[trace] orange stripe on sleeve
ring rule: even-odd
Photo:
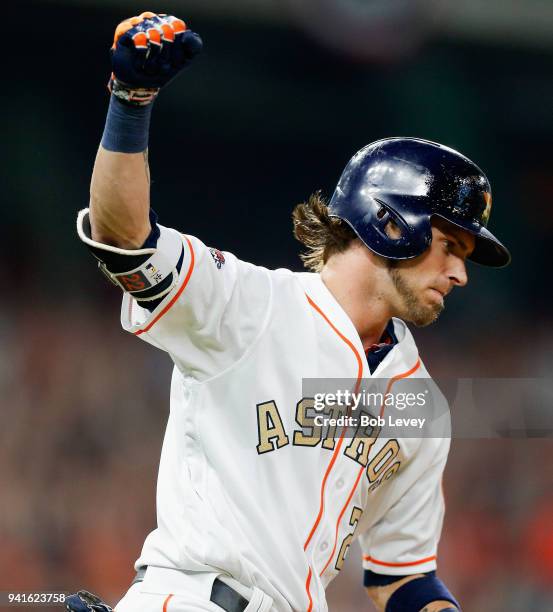
[[[173,297],[157,316],[144,328],[136,331],[133,335],[140,335],[146,332],[163,316],[168,312],[183,292],[189,281],[193,271],[195,263],[195,256],[192,244],[188,237],[184,236],[188,246],[190,254],[190,263],[185,277],[181,286]]]
[[[375,564],[387,567],[407,567],[414,566],[422,564],[433,561],[437,559],[437,555],[430,556],[416,561],[399,563],[381,561],[374,558],[370,556],[365,555],[362,560],[366,561],[371,562]]]
[[[165,600],[163,606],[162,612],[167,612],[169,602],[173,596],[173,594],[170,594]]]

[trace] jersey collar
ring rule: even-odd
[[[401,320],[395,317],[390,320],[382,337],[384,343],[387,336],[393,341],[390,347],[378,362],[372,372],[359,335],[352,321],[339,303],[326,286],[318,273],[300,272],[295,274],[305,292],[324,310],[338,328],[354,345],[363,359],[363,377],[389,376],[391,372],[402,371],[410,367],[418,358],[418,351],[411,333],[406,324]],[[400,350],[395,350],[397,346]]]

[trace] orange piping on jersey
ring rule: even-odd
[[[312,571],[310,566],[306,582],[306,591],[308,596],[309,602],[308,612],[311,612],[313,608],[313,603],[312,598],[310,592],[310,583],[312,575]]]
[[[140,335],[143,333],[148,331],[161,317],[165,315],[174,304],[180,296],[189,282],[195,263],[195,257],[193,247],[188,237],[184,236],[189,248],[191,259],[187,273],[181,286],[177,292],[170,301],[156,317],[144,328],[135,332],[134,335]]]
[[[336,524],[335,532],[334,543],[331,553],[325,565],[319,575],[322,576],[328,567],[334,555],[337,545],[337,541],[338,535],[339,525],[344,514],[350,502],[357,487],[361,477],[365,469],[364,467],[361,467],[358,473],[357,477],[348,497],[338,517]]]
[[[319,575],[322,576],[331,562],[335,552],[337,544],[339,525],[344,514],[358,485],[361,476],[366,467],[362,467],[359,472],[353,487],[338,517],[335,530],[335,536],[332,551],[324,567]],[[416,371],[420,366],[420,358],[418,358],[416,364],[406,372],[397,375],[391,378],[387,386],[385,395],[389,393],[395,381],[408,377]],[[382,416],[384,408],[384,404],[382,404],[381,409],[380,416]]]
[[[342,445],[345,433],[345,427],[330,461],[322,481],[320,495],[320,503],[319,512],[314,524],[304,544],[304,551],[310,542],[314,533],[318,526],[324,512],[324,491],[328,477],[334,465]],[[358,366],[357,380],[355,390],[357,392],[361,383],[363,367],[363,363],[359,354],[352,342],[339,331],[311,298],[306,294],[307,299],[310,304],[324,319],[335,332],[350,348],[354,353],[356,357]]]
[[[437,555],[433,555],[413,562],[406,562],[400,563],[386,562],[378,560],[370,556],[363,556],[363,560],[371,562],[375,564],[384,566],[389,567],[406,567],[418,565],[433,561],[437,559]]]
[[[170,594],[165,600],[163,605],[163,609],[162,612],[167,612],[168,608],[168,604],[171,599],[173,596],[173,594]]]
[[[421,365],[420,358],[417,358],[417,361],[413,367],[407,371],[403,373],[397,375],[391,378],[388,384],[384,395],[386,396],[390,391],[394,383],[398,380],[408,377],[416,371]],[[383,416],[385,405],[383,402],[380,412],[380,416]]]
[[[345,428],[344,428],[326,471],[321,484],[320,497],[320,503],[318,515],[304,544],[304,550],[306,550],[320,522],[324,512],[324,493],[328,477],[335,463],[341,448],[345,434]],[[339,331],[314,301],[306,294],[307,299],[309,303],[322,317],[339,337],[352,351],[356,358],[358,368],[355,388],[355,392],[358,392],[361,383],[363,371],[363,362],[359,353],[351,341]],[[312,609],[312,600],[309,587],[311,579],[312,571],[310,566],[308,576],[306,582],[306,589],[310,604],[308,612]]]
[[[323,318],[329,325],[333,330],[347,345],[354,353],[357,361],[358,369],[357,377],[356,390],[357,391],[360,385],[363,369],[363,363],[361,357],[359,353],[352,342],[344,335],[339,331],[329,319],[315,302],[306,294],[307,299],[309,303]]]

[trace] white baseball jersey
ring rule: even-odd
[[[442,437],[357,440],[351,437],[327,436],[304,428],[310,400],[302,395],[302,379],[387,379],[393,383],[407,377],[428,378],[411,334],[403,322],[394,318],[394,329],[398,342],[371,375],[362,344],[350,319],[317,274],[265,269],[207,247],[200,240],[161,226],[162,237],[183,241],[184,256],[177,284],[153,312],[144,309],[128,294],[124,295],[121,317],[124,329],[168,353],[174,363],[169,416],[160,462],[157,495],[157,527],[147,538],[136,565],[226,573],[248,587],[258,587],[273,599],[273,610],[327,610],[325,587],[337,575],[353,538],[360,537],[364,567],[378,573],[397,575],[430,571],[436,568],[436,553],[444,510],[440,481],[449,449],[448,424]],[[445,401],[435,387],[432,392]],[[162,576],[157,587],[163,589]]]

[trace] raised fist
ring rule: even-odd
[[[111,86],[112,92],[119,85],[129,89],[159,89],[178,75],[202,49],[202,42],[200,36],[188,29],[185,22],[173,16],[162,14],[158,15],[151,12],[145,12],[140,15],[121,22],[116,29],[111,50],[113,72]]]

